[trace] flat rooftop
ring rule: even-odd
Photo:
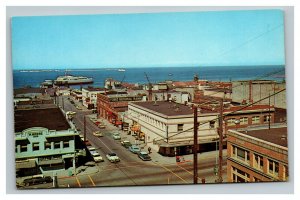
[[[14,114],[15,114],[15,132],[21,132],[26,129],[28,128],[37,127],[43,127],[47,128],[51,130],[57,130],[57,131],[70,129],[70,127],[68,123],[59,108],[55,107],[57,108],[34,109],[22,110],[16,110]]]
[[[33,88],[27,87],[29,88],[20,88],[14,89],[14,95],[27,94],[38,93],[43,94],[45,93],[45,89],[41,88]]]
[[[193,115],[193,109],[187,105],[175,103],[176,102],[160,101],[155,101],[157,102],[151,101],[145,101],[141,102],[129,102],[138,106],[143,107],[152,111],[168,116],[187,115]],[[214,111],[206,110],[201,110],[201,113],[215,113]]]
[[[243,131],[238,131],[246,135],[248,135],[259,139],[273,143],[284,147],[287,147],[287,142],[288,144],[287,137],[287,127],[284,127],[280,128],[263,129],[259,130]],[[286,139],[283,139],[284,138]]]

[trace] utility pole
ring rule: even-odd
[[[271,102],[270,94],[269,92],[269,108],[268,113],[269,111],[268,115],[269,113],[268,118],[268,127],[270,131],[270,128],[271,124],[270,126],[271,121],[271,117],[270,110],[271,103],[270,100]],[[275,95],[274,94],[274,96],[275,96]]]
[[[64,96],[62,96],[62,108],[64,111]]]
[[[193,149],[194,157],[193,155],[194,161],[193,159],[194,165],[194,184],[197,184],[198,180],[198,165],[197,161],[198,141],[198,127],[197,112],[198,110],[196,106],[193,107],[194,111],[194,144]]]
[[[84,141],[86,141],[86,115],[84,115]]]
[[[222,163],[223,151],[222,153],[223,149],[223,97],[220,102],[220,115],[218,119],[219,121],[219,126],[218,130],[219,134],[219,158],[218,175],[219,177],[218,182],[223,182],[222,175]]]

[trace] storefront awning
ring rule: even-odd
[[[63,159],[58,158],[60,159],[55,159],[45,160],[41,160],[37,163],[40,165],[44,165],[57,164],[63,163]]]
[[[27,168],[34,168],[36,165],[36,163],[34,159],[29,159],[31,160],[17,161],[16,162],[16,169]]]

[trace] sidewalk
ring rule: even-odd
[[[101,118],[101,121],[106,125],[106,129],[113,132],[119,132],[121,136],[121,141],[126,140],[130,141],[132,144],[136,144],[135,136],[129,135],[124,131],[121,130],[117,127],[110,123],[106,120]],[[160,164],[176,164],[176,158],[174,157],[169,157],[160,155],[159,153],[152,150],[153,151],[149,154],[151,157],[153,162],[156,162]],[[212,151],[210,152],[198,153],[198,162],[204,161],[207,159],[218,158],[218,151]],[[147,144],[146,144],[141,141],[137,141],[142,151],[148,152],[148,148]],[[185,161],[193,161],[193,154],[188,154],[190,155],[185,155],[183,156]],[[225,159],[227,155],[227,149],[223,150],[223,158]],[[94,114],[92,115],[88,115],[91,116],[97,116]]]

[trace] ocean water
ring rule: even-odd
[[[284,66],[245,66],[241,67],[164,67],[154,68],[156,67],[148,68],[125,68],[125,72],[121,72],[116,69],[68,69],[67,74],[79,76],[93,77],[94,83],[89,85],[96,87],[103,87],[105,79],[110,77],[117,80],[125,82],[143,84],[148,83],[145,74],[146,73],[152,83],[168,80],[179,81],[186,81],[193,80],[194,75],[197,74],[199,78],[212,81],[257,80],[257,79],[264,80],[275,80],[279,82],[283,81],[285,76]],[[54,80],[58,76],[66,74],[65,70],[13,70],[13,80],[14,88],[18,88],[26,86],[37,87],[45,80]],[[81,86],[73,86],[72,87],[78,88]],[[281,71],[275,74],[273,72]]]

